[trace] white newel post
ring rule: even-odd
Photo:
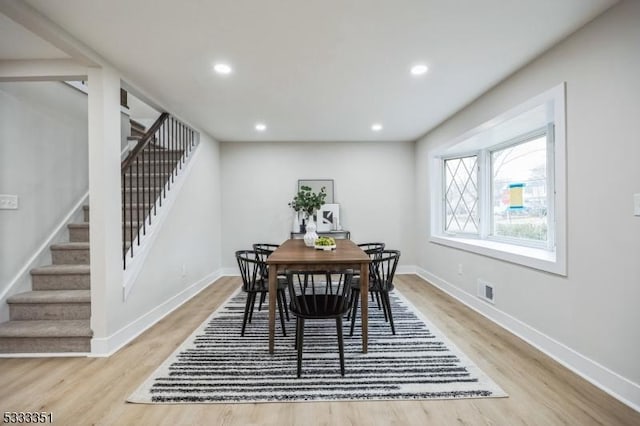
[[[109,328],[110,318],[118,314],[122,301],[122,281],[123,277],[121,241],[120,148],[121,143],[120,126],[120,79],[116,72],[107,68],[89,68],[88,77],[89,94],[88,98],[89,160],[90,224],[91,299],[91,326],[94,334],[92,342],[92,353],[97,356],[109,354],[108,337],[115,332]]]

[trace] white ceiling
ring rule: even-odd
[[[12,20],[0,13],[0,60],[18,60],[41,59],[68,59],[69,55],[58,49],[48,42],[37,36]]]
[[[363,141],[372,140],[395,141],[415,140],[497,83],[615,3],[617,0],[366,0],[256,0],[26,0],[37,10],[113,64],[124,74],[129,83],[149,93],[167,109],[223,141]],[[37,47],[24,35],[16,40],[22,44],[18,51],[10,43],[0,42],[0,59],[29,56],[28,50],[47,58],[56,51],[47,43]],[[224,78],[211,72],[215,61],[227,61],[235,71]],[[424,62],[431,70],[420,78],[411,76],[408,69],[416,62]],[[268,126],[266,132],[256,132],[253,125],[260,120]],[[7,18],[0,19],[0,38],[5,40],[5,29]],[[383,124],[382,132],[371,132],[374,121]]]

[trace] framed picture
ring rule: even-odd
[[[325,199],[325,203],[334,203],[334,181],[331,179],[298,179],[298,190],[299,192],[302,186],[307,186],[311,188],[312,192],[316,193],[320,192],[321,188],[325,187],[327,195]]]
[[[339,204],[329,203],[321,206],[317,213],[317,231],[321,232],[325,232],[340,229],[339,220]]]

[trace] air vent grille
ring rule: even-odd
[[[478,282],[478,297],[484,300],[493,304],[495,303],[495,289],[494,285],[486,281],[479,279]]]

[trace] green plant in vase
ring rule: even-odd
[[[323,204],[325,204],[325,199],[327,195],[325,187],[322,187],[318,193],[313,192],[311,187],[303,185],[293,199],[288,205],[295,210],[297,214],[302,214],[302,219],[301,232],[304,232],[304,228],[305,220],[313,217]]]

